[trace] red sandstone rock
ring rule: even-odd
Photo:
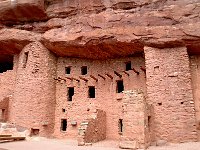
[[[86,31],[82,28],[78,28],[81,30],[76,32],[77,28],[71,31],[67,28],[54,29],[47,32],[43,35],[42,42],[51,50],[61,56],[67,56],[82,57],[95,58],[95,54],[94,56],[93,53],[99,53],[98,58],[109,58],[116,57],[120,55],[123,56],[127,56],[142,50],[145,45],[155,47],[161,47],[159,48],[170,47],[183,46],[185,45],[189,47],[189,52],[195,52],[192,47],[199,43],[200,39],[200,36],[196,35],[194,36],[191,30],[187,31],[190,29],[190,25],[185,25],[183,30],[183,26],[179,27],[174,26],[174,27],[167,26],[145,27],[147,28],[136,26],[138,27],[133,27],[127,26],[126,29],[117,27],[110,29],[98,29],[90,31]],[[199,22],[193,26],[193,31],[196,29],[198,35],[198,28]],[[124,53],[117,54],[120,48],[124,50]],[[68,53],[68,50],[73,51],[75,52]],[[124,45],[121,48],[117,45]],[[91,48],[95,45],[95,49]],[[129,50],[131,46],[131,51]],[[103,53],[106,51],[108,53]]]
[[[42,0],[4,0],[0,2],[0,22],[1,22],[5,24],[14,24],[17,22],[37,21],[45,19],[46,16],[44,10],[44,1]]]
[[[103,1],[101,0],[82,0],[80,4],[80,1],[78,0],[70,0],[66,1],[61,1],[51,5],[47,8],[46,12],[48,16],[48,17],[52,18],[53,17],[68,17],[83,13],[90,13],[92,12],[97,13],[102,11],[106,9],[107,8],[103,5]]]
[[[24,30],[10,29],[1,29],[0,32],[0,47],[1,55],[6,55],[11,54],[11,55],[19,53],[23,48],[24,46],[33,41],[39,41],[41,37],[41,35],[37,33],[29,32]]]
[[[86,0],[82,1],[74,0],[63,1],[59,0],[32,1],[18,0],[16,4],[8,0],[0,1],[0,63],[14,63],[13,70],[0,74],[0,103],[4,104],[4,99],[9,97],[9,106],[7,106],[7,120],[28,128],[34,133],[38,133],[43,136],[53,136],[62,138],[77,137],[77,130],[82,122],[93,116],[97,109],[103,110],[106,114],[106,118],[103,122],[106,127],[106,133],[96,128],[99,124],[97,117],[95,120],[98,124],[87,132],[94,136],[89,140],[94,142],[105,138],[119,140],[122,135],[120,126],[124,125],[125,147],[134,145],[134,141],[145,147],[156,141],[178,142],[195,141],[200,138],[199,123],[200,118],[199,109],[199,67],[200,27],[200,4],[198,0],[144,0]],[[119,80],[123,80],[123,89],[126,93],[132,90],[142,89],[145,96],[142,100],[134,102],[130,95],[124,98],[124,93],[117,93]],[[68,101],[68,88],[73,88],[73,101]],[[95,98],[89,97],[89,90],[90,86],[96,90]],[[66,130],[62,130],[63,126],[62,122],[63,118],[67,121]],[[82,75],[82,68],[87,66],[87,75]],[[133,64],[126,72],[128,62]],[[80,144],[84,144],[84,140],[80,137]],[[103,134],[102,139],[96,136]],[[70,124],[73,120],[77,125]],[[137,93],[135,99],[140,98]],[[66,68],[70,69],[69,74]],[[140,70],[145,67],[145,71]],[[151,109],[146,106],[151,105]],[[14,54],[14,61],[12,59]]]

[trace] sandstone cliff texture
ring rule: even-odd
[[[163,140],[170,142],[179,142],[196,141],[200,139],[200,88],[198,84],[200,80],[199,76],[200,40],[200,0],[194,0],[0,0],[0,65],[11,61],[14,55],[14,62],[13,71],[3,73],[0,81],[0,98],[8,100],[12,107],[8,116],[11,121],[27,127],[33,131],[40,131],[40,135],[60,137],[77,137],[77,126],[86,119],[93,112],[100,109],[106,112],[106,139],[120,139],[120,137],[130,140],[132,145],[137,142],[146,147],[152,142]],[[122,107],[125,103],[122,91],[137,90],[142,89],[145,95],[139,101],[129,98],[127,104],[136,108]],[[128,126],[132,119],[126,116],[139,116],[140,121]],[[89,97],[88,90],[92,86],[96,91],[96,97]],[[69,102],[69,88],[73,88],[73,102]],[[119,80],[124,82],[122,90],[117,90]],[[82,67],[88,67],[88,72],[84,74],[80,72]],[[146,137],[137,133],[141,128]],[[131,68],[125,69],[128,62],[132,63]],[[138,135],[138,139],[130,139],[131,135]],[[70,73],[66,73],[66,68],[72,69]],[[146,110],[148,105],[152,110]]]
[[[200,4],[199,0],[143,0],[145,1],[137,0],[63,0],[44,0],[46,1],[40,0],[35,1],[31,0],[4,0],[0,2],[0,29],[0,48],[1,54],[19,53],[26,44],[32,41],[41,41],[47,48],[55,53],[59,56],[66,56],[94,58],[109,58],[134,55],[133,54],[143,50],[143,46],[148,46],[161,48],[166,47],[172,47],[187,46],[189,53],[198,53],[198,48],[200,45]]]

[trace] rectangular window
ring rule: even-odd
[[[71,67],[65,67],[65,74],[70,74],[71,72]]]
[[[81,69],[81,75],[86,75],[87,73],[87,66],[82,66]]]
[[[28,56],[29,52],[25,52],[24,54],[23,67],[24,68],[26,68],[27,62],[28,60]]]
[[[5,119],[5,109],[1,109],[1,112],[0,121],[3,121],[4,123]]]
[[[118,125],[119,127],[119,133],[122,134],[123,132],[123,119],[119,119]]]
[[[74,87],[68,87],[68,101],[72,101],[72,97],[74,96]]]
[[[124,91],[124,87],[123,80],[118,80],[117,83],[117,88],[116,89],[117,93],[122,93],[120,92]]]
[[[150,131],[151,120],[151,116],[148,116],[148,127]]]
[[[65,119],[61,119],[61,131],[66,131],[67,129],[67,120]]]
[[[126,65],[126,71],[132,70],[131,61],[125,63]]]
[[[35,129],[31,128],[31,136],[38,136],[40,131],[39,129]]]
[[[92,86],[90,88],[89,86],[88,94],[89,98],[95,98],[95,88],[96,87]]]

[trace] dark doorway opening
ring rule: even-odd
[[[117,90],[116,88],[117,92],[118,93],[122,93],[120,92],[124,91],[124,85],[123,80],[117,80]]]
[[[132,69],[131,65],[131,61],[125,63],[126,65],[126,71],[128,71]]]
[[[67,120],[66,119],[62,119],[61,122],[61,131],[66,131],[67,129]]]
[[[71,67],[65,67],[65,74],[70,74],[71,72]]]
[[[9,70],[13,70],[13,56],[9,56],[5,55],[7,56],[2,55],[1,57],[0,55],[0,73],[1,73],[5,72]]]
[[[89,89],[88,94],[89,98],[95,98],[95,87],[94,86],[90,86]]]
[[[81,69],[81,75],[86,75],[87,73],[87,66],[82,66]]]
[[[74,95],[74,87],[68,87],[68,101],[72,101],[72,99]]]

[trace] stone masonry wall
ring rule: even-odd
[[[106,112],[106,116],[107,124],[106,129],[107,139],[120,139],[119,129],[118,122],[122,115],[122,93],[116,93],[116,80],[120,80],[120,77],[114,74],[114,70],[120,73],[124,82],[124,90],[141,89],[146,92],[146,84],[144,71],[140,70],[140,66],[144,66],[144,58],[139,56],[138,57],[134,57],[118,59],[102,60],[79,59],[65,58],[59,58],[57,66],[57,76],[61,78],[66,80],[57,81],[56,88],[56,108],[55,125],[55,129],[54,136],[61,137],[65,138],[70,137],[76,138],[78,133],[78,129],[77,127],[93,113],[98,109],[100,109]],[[125,62],[131,61],[134,68],[140,72],[139,76],[131,70],[126,72],[130,74],[128,75],[123,72],[125,69]],[[67,87],[74,87],[74,95],[71,102],[67,100]],[[88,98],[88,86],[95,86],[96,94],[95,98]],[[61,119],[67,119],[68,124],[67,127],[67,131],[61,131]],[[81,66],[88,66],[88,75],[81,75]],[[67,66],[71,66],[71,74],[67,75],[65,73],[65,67],[69,67]],[[70,80],[66,77],[72,77],[81,81],[79,83],[75,80]],[[72,126],[70,122],[75,121],[77,122],[77,126]],[[106,72],[111,75],[112,75],[113,79],[112,79],[105,75]],[[96,83],[96,81],[89,76],[92,75],[99,80]],[[82,77],[88,79],[88,82],[85,81],[79,78]],[[100,74],[105,78],[105,80],[97,75]],[[61,110],[63,109],[67,110],[64,112]]]
[[[0,101],[2,100],[6,97],[8,97],[8,96],[13,94],[13,91],[15,83],[15,78],[16,76],[15,71],[11,70],[9,70],[5,72],[0,74]]]
[[[200,67],[199,69],[200,63],[200,55],[194,55],[196,56],[191,56],[190,59],[190,65],[191,69],[192,81],[193,92],[194,98],[195,107],[197,124],[195,125],[197,125],[198,141],[200,141],[200,75],[199,77],[200,73]]]
[[[123,121],[123,129],[122,136],[120,142],[120,147],[123,148],[135,149],[138,148],[146,148],[149,144],[149,135],[148,118],[148,114],[146,101],[143,93],[142,90],[129,90],[131,91],[126,91],[124,92],[123,103],[123,113],[122,117]]]
[[[105,112],[101,110],[96,110],[96,113],[93,113],[91,116],[91,118],[89,118],[85,121],[82,122],[79,128],[78,143],[78,145],[85,145],[87,143],[94,143],[106,139],[106,112]]]
[[[6,114],[5,119],[7,121],[9,121],[10,113],[10,106],[12,102],[12,98],[14,90],[16,77],[17,64],[18,58],[16,57],[14,57],[13,64],[13,70],[7,70],[6,72],[0,73],[0,109],[5,109],[5,116]]]
[[[18,125],[32,129],[40,129],[40,134],[38,135],[44,136],[48,136],[53,133],[55,112],[55,90],[56,92],[55,82],[54,78],[56,77],[56,59],[53,54],[44,47],[41,43],[37,42],[33,42],[26,46],[24,48],[19,55],[18,66],[17,71],[16,82],[11,110],[11,122],[15,123]]]
[[[154,126],[155,140],[165,140],[169,142],[176,142],[197,141],[197,135],[195,117],[195,110],[193,97],[192,93],[191,78],[188,55],[186,47],[174,48],[168,48],[160,49],[148,47],[145,47],[146,68],[147,84],[147,102],[153,105],[154,109]]]
[[[6,122],[8,120],[9,114],[9,98],[8,97],[4,98],[4,99],[0,101],[0,122]]]

